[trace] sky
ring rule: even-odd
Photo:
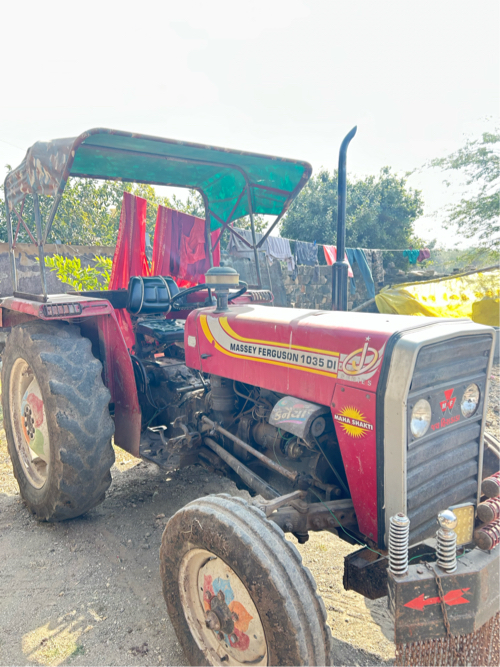
[[[18,165],[28,147],[36,141],[76,135],[92,127],[108,127],[306,160],[317,170],[336,168],[341,140],[355,124],[359,129],[348,151],[348,174],[355,176],[375,175],[386,164],[402,175],[459,148],[468,136],[476,137],[498,124],[500,94],[499,3],[495,0],[376,0],[284,0],[237,2],[233,0],[140,2],[59,2],[8,3],[2,7],[2,93],[0,97],[0,174],[5,164]],[[425,240],[436,238],[443,247],[454,247],[459,239],[442,225],[444,208],[461,196],[460,184],[447,189],[443,172],[425,169],[414,173],[407,182],[422,191],[426,210],[414,229]]]

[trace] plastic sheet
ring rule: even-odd
[[[478,323],[493,326],[499,326],[500,314],[500,268],[494,268],[469,274],[464,274],[433,280],[415,283],[408,283],[384,288],[375,298],[376,304],[380,313],[386,313],[438,317],[467,317]]]

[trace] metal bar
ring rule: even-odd
[[[260,189],[278,194],[284,195],[288,196],[292,194],[290,191],[279,189],[269,186],[254,183],[250,183],[251,187]]]
[[[14,297],[38,302],[45,303],[48,301],[48,296],[29,294],[31,293],[27,293],[15,291],[14,290],[13,295]]]
[[[211,243],[210,220],[210,211],[208,201],[204,192],[199,190],[200,193],[203,199],[205,210],[205,244],[208,252],[209,258],[210,267],[214,267],[213,260],[212,247]],[[209,298],[211,298],[211,293],[209,288]]]
[[[256,265],[256,269],[258,282],[258,286],[262,289],[262,282],[258,252],[254,220],[252,207],[250,186],[248,182],[246,186],[249,212],[250,219],[254,254]]]
[[[245,192],[245,188],[244,187],[238,198],[235,204],[222,227],[218,238],[216,242],[212,248],[212,253],[219,243],[221,239],[223,233],[231,221],[231,219]]]
[[[14,248],[16,244],[19,231],[25,203],[25,198],[24,198],[21,206],[21,210],[20,213],[21,219],[18,220],[18,223],[16,228],[16,232],[13,239],[13,246]],[[14,210],[16,210],[16,214],[17,216],[17,211],[14,206]]]
[[[14,205],[13,209],[16,214],[19,223],[22,223],[24,227],[31,239],[33,243],[33,244],[37,245],[37,243],[22,216],[17,210],[15,206]],[[16,239],[15,239],[17,242],[17,233],[19,226],[19,224],[17,229],[16,227]]]
[[[201,419],[210,426],[242,447],[258,459],[268,467],[291,480],[291,481],[295,481],[298,473],[292,471],[276,463],[266,456],[245,442],[205,416]]]
[[[21,221],[19,218],[18,222],[14,236],[13,241],[13,247],[14,247],[17,241],[17,239],[20,227]]]
[[[252,244],[247,241],[244,237],[237,232],[236,232],[234,228],[230,227],[228,228],[230,232],[230,233],[235,235],[238,238],[245,244],[250,248],[253,249],[253,248]]]
[[[259,242],[257,247],[260,248],[267,239],[268,237],[281,219],[285,212],[286,211],[282,211],[276,218],[266,232]]]
[[[53,221],[57,212],[63,193],[61,192],[56,195],[52,206],[48,216],[46,226],[45,233],[43,239],[43,243],[45,244],[50,233]]]
[[[346,206],[347,181],[346,174],[346,153],[350,142],[355,135],[358,127],[356,125],[345,137],[341,145],[339,153],[338,174],[338,207],[337,230],[337,259],[332,268],[332,310],[347,311],[347,296],[348,264],[345,259]]]
[[[45,261],[42,232],[42,225],[38,194],[33,192],[33,199],[35,218],[38,246],[40,273],[43,297],[47,298],[47,289],[45,271]]]
[[[204,437],[204,443],[209,447],[226,463],[233,469],[244,482],[244,483],[266,499],[271,500],[280,496],[278,492],[255,473],[224,449],[210,437]]]
[[[6,217],[6,222],[9,246],[10,265],[11,279],[13,291],[16,291],[18,287],[17,280],[17,273],[15,261],[15,255],[13,243],[13,236],[12,223],[9,209],[8,204],[6,184],[6,178],[4,184],[5,201]]]

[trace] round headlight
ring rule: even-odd
[[[463,395],[461,403],[461,411],[463,416],[467,418],[473,415],[476,411],[478,407],[480,399],[480,392],[479,387],[475,384],[470,384],[466,389]]]
[[[411,413],[410,428],[412,434],[416,437],[422,437],[428,430],[431,420],[431,407],[428,401],[424,399],[420,399],[414,406]]]

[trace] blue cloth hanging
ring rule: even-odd
[[[409,263],[415,265],[419,256],[420,252],[420,250],[408,249],[403,251],[403,257],[408,257],[409,261]]]
[[[375,287],[371,271],[368,265],[365,253],[362,248],[347,248],[346,252],[351,268],[355,262],[358,264],[370,299],[375,297]],[[351,292],[355,293],[356,289],[355,280],[354,278],[350,278]]]

